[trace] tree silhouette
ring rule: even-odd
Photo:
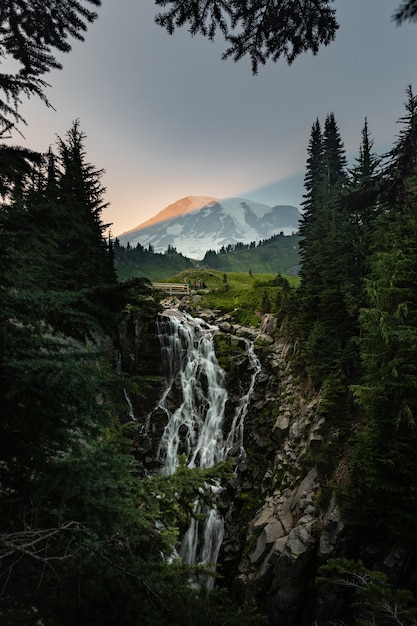
[[[218,32],[223,36],[228,46],[223,54],[223,60],[232,57],[235,62],[249,55],[254,75],[258,72],[259,65],[263,65],[270,59],[275,62],[282,57],[290,64],[302,53],[308,51],[316,55],[321,47],[329,45],[335,38],[339,26],[336,20],[336,11],[331,7],[333,0],[259,0],[155,0],[156,5],[167,8],[164,12],[158,13],[154,21],[173,35],[176,28],[185,26],[192,35],[200,34],[212,41]],[[405,0],[394,13],[393,19],[397,24],[417,20],[417,0]]]
[[[46,105],[51,106],[45,94],[45,89],[48,85],[41,77],[52,69],[61,69],[63,65],[54,57],[54,50],[61,52],[68,52],[72,49],[67,39],[71,37],[83,41],[83,34],[87,29],[87,24],[95,20],[97,16],[96,12],[89,10],[85,5],[89,3],[97,7],[101,5],[101,0],[49,0],[42,2],[35,0],[11,0],[0,3],[0,57],[7,59],[12,58],[17,62],[18,68],[15,73],[0,74],[0,133],[0,137],[4,136],[19,123],[26,123],[18,111],[22,95],[39,97]]]

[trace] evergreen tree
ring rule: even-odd
[[[68,41],[69,36],[82,41],[88,24],[96,19],[97,14],[84,6],[88,3],[99,7],[102,0],[50,0],[40,3],[36,0],[9,0],[0,4],[0,52],[3,57],[12,57],[17,64],[18,70],[13,74],[0,74],[0,90],[4,95],[0,100],[0,136],[4,136],[18,123],[24,121],[19,112],[22,94],[27,96],[36,95],[49,106],[44,89],[49,85],[40,77],[52,69],[62,69],[53,52],[54,48],[60,52],[68,52],[72,49]]]
[[[122,624],[132,626],[212,624],[251,625],[262,623],[252,610],[236,606],[224,592],[205,593],[198,585],[205,573],[178,562],[169,562],[177,544],[181,526],[188,525],[197,494],[209,495],[208,486],[231,475],[227,467],[195,471],[181,466],[177,475],[156,479],[142,478],[132,443],[130,422],[124,424],[119,402],[127,380],[114,371],[112,336],[116,314],[120,316],[127,301],[131,309],[140,308],[141,324],[153,324],[159,303],[149,298],[150,286],[144,279],[116,285],[109,267],[109,253],[104,254],[100,212],[103,205],[99,173],[85,162],[81,135],[76,125],[57,159],[51,151],[34,169],[25,163],[4,173],[7,200],[1,205],[0,252],[0,412],[0,470],[0,622],[12,626],[22,624],[26,626],[74,624],[81,626]],[[87,247],[77,251],[79,266],[72,277],[65,244],[79,237]],[[87,276],[95,267],[97,275]]]
[[[42,155],[38,153],[25,148],[17,147],[12,147],[0,144],[0,196],[5,200],[10,196],[17,181],[26,182],[30,180],[33,169],[36,165],[41,163],[42,159]],[[2,214],[7,210],[6,205],[2,207]]]
[[[369,131],[367,119],[365,119],[364,125],[361,134],[361,140],[358,157],[353,168],[349,172],[350,175],[349,188],[354,189],[358,187],[362,187],[368,182],[372,181],[381,159],[373,152],[374,141],[372,139]]]
[[[216,252],[214,250],[210,249],[211,250],[206,251],[203,261],[204,266],[212,268],[216,268],[218,265],[218,261]]]
[[[185,26],[192,35],[200,34],[212,41],[218,32],[223,36],[228,46],[223,55],[223,59],[232,57],[236,62],[248,54],[251,61],[253,73],[257,73],[259,64],[264,65],[269,58],[274,62],[283,57],[290,65],[301,52],[310,51],[316,54],[322,46],[327,46],[334,40],[339,26],[336,20],[336,11],[331,8],[332,0],[300,0],[296,3],[285,0],[247,0],[243,3],[236,0],[224,0],[220,3],[215,0],[155,0],[156,4],[165,8],[165,12],[158,14],[154,20],[171,34],[178,28]],[[417,0],[403,0],[392,17],[398,25],[406,21],[417,21]]]
[[[0,184],[3,201],[0,205],[0,264],[1,270],[0,285],[9,287],[14,284],[15,275],[25,273],[29,283],[32,272],[32,265],[28,256],[36,246],[37,235],[33,224],[28,213],[26,199],[33,182],[33,174],[37,167],[41,167],[42,155],[19,148],[13,148],[9,149],[0,147]]]
[[[394,13],[393,18],[398,25],[399,25],[406,21],[415,22],[417,18],[417,0],[403,0],[399,7]]]
[[[321,45],[327,45],[334,40],[338,26],[335,19],[335,11],[330,6],[329,0],[317,0],[313,3],[306,0],[302,0],[296,4],[279,0],[249,0],[244,3],[233,1],[218,3],[214,0],[186,2],[182,0],[155,0],[157,5],[170,8],[156,16],[155,21],[172,35],[176,27],[187,25],[191,34],[200,34],[212,40],[218,30],[224,36],[229,46],[222,58],[232,57],[236,62],[247,54],[251,58],[253,73],[257,72],[259,64],[264,64],[269,58],[275,61],[282,57],[290,64],[302,52],[309,50],[316,54]]]
[[[346,181],[346,170],[347,162],[339,130],[335,120],[334,114],[330,113],[326,118],[324,127],[323,138],[323,152],[325,172],[325,180],[327,184],[328,192],[333,191],[336,186],[342,187]]]
[[[417,222],[416,217],[417,195],[417,99],[409,88],[405,115],[401,120],[403,127],[396,145],[388,155],[388,162],[381,175],[380,183],[382,211],[378,218],[374,234],[374,251],[370,260],[371,272],[366,281],[366,306],[361,313],[361,352],[363,371],[361,384],[353,387],[359,405],[366,415],[366,422],[356,442],[352,475],[353,492],[361,503],[363,520],[372,525],[386,529],[415,549],[417,532],[417,464],[415,460],[417,400],[417,294],[415,286],[417,279]]]
[[[346,160],[340,134],[333,114],[328,114],[322,135],[318,120],[313,126],[308,151],[307,170],[305,178],[306,193],[304,203],[305,211],[300,231],[303,238],[301,244],[301,255],[302,261],[301,274],[299,323],[301,332],[305,338],[303,353],[310,379],[315,384],[320,384],[332,373],[337,373],[343,362],[342,355],[353,332],[353,322],[347,306],[346,297],[350,285],[349,268],[352,256],[351,241],[352,233],[348,210],[340,203],[346,187]]]
[[[299,232],[301,236],[300,247],[300,256],[301,260],[300,275],[302,280],[299,292],[301,302],[300,321],[304,334],[308,332],[315,320],[315,313],[317,309],[320,286],[320,262],[319,258],[321,234],[323,227],[323,221],[321,217],[321,213],[323,206],[323,201],[322,197],[324,169],[323,158],[323,141],[320,123],[318,118],[312,127],[308,150],[308,155],[304,180],[304,185],[306,192],[304,196],[302,217],[300,223]]]
[[[365,119],[358,156],[352,169],[349,170],[349,178],[347,188],[347,193],[342,202],[348,209],[351,215],[353,234],[352,241],[353,257],[350,269],[352,284],[352,291],[350,295],[352,306],[358,311],[364,298],[363,293],[363,279],[367,276],[369,269],[368,261],[370,256],[373,243],[373,232],[379,212],[379,194],[377,173],[381,159],[373,151],[373,142],[369,132],[367,120]]]
[[[67,215],[62,241],[60,243],[62,251],[65,255],[68,278],[72,279],[75,289],[90,287],[110,282],[115,281],[115,273],[109,262],[109,254],[104,232],[108,225],[102,224],[101,213],[107,205],[103,200],[105,189],[101,184],[102,170],[96,170],[92,165],[87,163],[84,147],[85,134],[79,129],[79,124],[77,120],[68,132],[66,142],[59,138],[58,143],[59,159],[62,170],[59,181],[61,210]]]

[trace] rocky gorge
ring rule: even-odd
[[[310,386],[297,364],[298,342],[289,340],[276,318],[269,314],[263,315],[257,328],[236,324],[230,315],[202,308],[200,296],[180,299],[170,298],[162,302],[164,309],[184,310],[216,328],[214,339],[218,361],[225,372],[225,384],[229,395],[225,408],[225,423],[231,422],[234,408],[251,375],[246,348],[248,341],[252,344],[261,364],[250,399],[243,430],[243,451],[237,446],[228,453],[235,465],[234,477],[228,481],[220,496],[218,507],[224,517],[224,532],[218,557],[218,585],[227,587],[241,603],[255,603],[267,616],[268,624],[288,626],[340,623],[352,598],[343,586],[323,587],[316,583],[320,567],[333,558],[361,559],[368,568],[381,570],[394,585],[415,585],[417,568],[412,555],[404,547],[369,529],[352,529],[346,525],[338,497],[348,479],[348,466],[345,440],[340,439],[340,422],[331,419],[324,409],[322,394]],[[136,436],[138,453],[144,472],[159,472],[158,444],[163,432],[165,416],[157,401],[163,387],[163,369],[157,337],[144,327],[140,317],[130,316],[127,323],[129,331],[121,337],[122,364],[125,370],[148,376],[152,391],[146,398],[136,399],[135,413],[137,421]]]

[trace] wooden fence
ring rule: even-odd
[[[190,292],[190,287],[188,283],[152,283],[153,288],[163,291],[170,295],[188,295]]]

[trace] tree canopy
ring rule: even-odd
[[[9,0],[0,4],[0,58],[13,58],[17,65],[16,73],[0,73],[0,90],[3,94],[0,98],[0,136],[4,136],[19,122],[25,122],[18,111],[22,94],[28,96],[36,95],[49,105],[45,92],[47,84],[41,77],[52,69],[61,69],[62,65],[56,58],[54,52],[68,52],[72,49],[68,39],[73,38],[83,41],[83,34],[87,29],[87,25],[96,19],[97,13],[89,9],[86,5],[101,6],[101,0],[49,0],[45,3],[34,0]]]
[[[334,40],[339,27],[331,0],[155,0],[155,4],[165,9],[156,15],[155,22],[172,35],[177,28],[185,26],[192,35],[200,34],[212,41],[219,32],[223,36],[227,45],[223,58],[232,58],[236,61],[248,56],[254,73],[269,60],[275,62],[282,58],[290,64],[302,53],[309,51],[315,54]],[[26,123],[18,111],[23,97],[37,96],[48,106],[51,106],[45,92],[48,85],[43,76],[52,69],[62,69],[54,53],[71,51],[70,37],[83,41],[87,26],[97,18],[97,13],[88,6],[101,7],[101,0],[50,0],[41,3],[36,0],[10,0],[0,5],[0,58],[17,62],[16,72],[0,73],[0,137],[5,137],[18,123]],[[417,21],[417,0],[404,0],[392,16],[394,22],[399,25],[406,21]]]
[[[338,27],[335,17],[335,11],[331,8],[329,0],[302,0],[298,2],[278,0],[269,1],[257,0],[218,2],[218,0],[195,0],[191,2],[182,0],[156,0],[157,5],[171,7],[164,13],[158,13],[155,21],[172,35],[176,27],[187,25],[192,36],[198,33],[213,40],[217,30],[221,32],[229,46],[222,58],[232,57],[236,62],[249,53],[253,72],[256,73],[259,64],[264,64],[269,57],[275,62],[282,56],[290,63],[302,52],[310,50],[316,55],[321,45],[326,45],[333,41]]]
[[[104,205],[100,171],[87,162],[83,134],[76,121],[63,139],[58,137],[56,154],[51,150],[33,163],[29,159],[19,168],[20,153],[1,178],[4,192],[0,207],[0,432],[0,622],[10,626],[67,625],[184,626],[197,623],[242,626],[262,623],[250,608],[243,612],[225,592],[206,593],[197,585],[190,587],[190,581],[200,582],[204,572],[171,558],[179,542],[180,532],[193,516],[192,504],[200,493],[210,494],[207,486],[230,475],[228,466],[191,470],[183,463],[173,477],[147,476],[138,449],[138,420],[143,418],[143,400],[149,388],[143,378],[129,376],[117,359],[121,333],[135,333],[136,324],[153,329],[159,305],[146,278],[117,284],[109,246],[104,239],[100,213]],[[133,390],[142,405],[134,420],[126,410],[127,392]]]
[[[332,8],[333,0],[179,0],[155,0],[156,5],[166,8],[164,12],[158,13],[154,21],[173,35],[176,28],[186,26],[191,35],[200,34],[212,41],[218,32],[223,36],[228,46],[223,54],[223,59],[232,58],[237,61],[249,55],[254,75],[258,72],[259,65],[264,65],[267,60],[276,61],[283,57],[290,65],[301,53],[309,51],[316,55],[321,47],[329,45],[335,38],[339,27],[336,17],[336,11]],[[403,1],[393,15],[393,19],[398,25],[404,22],[417,20],[417,0]]]

